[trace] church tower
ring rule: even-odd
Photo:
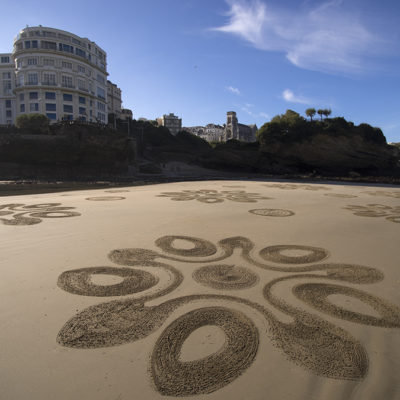
[[[232,111],[228,111],[230,112],[227,112],[227,121],[225,131],[225,141],[232,139],[239,139],[239,135],[238,122],[236,115],[236,112]]]

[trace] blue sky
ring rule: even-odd
[[[226,111],[236,111],[240,122],[262,124],[289,108],[303,114],[307,107],[332,108],[332,116],[342,116],[357,123],[365,122],[382,128],[388,141],[400,141],[400,3],[396,0],[303,0],[179,0],[81,1],[71,0],[67,3],[43,0],[39,3],[25,0],[1,0],[2,22],[0,26],[0,52],[11,52],[13,39],[22,27],[42,25],[66,30],[95,41],[107,52],[109,78],[122,89],[124,106],[133,110],[134,118],[144,117],[152,119],[171,111],[183,118],[183,126],[203,125],[209,123],[225,123]]]

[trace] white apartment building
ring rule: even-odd
[[[15,83],[14,75],[14,64],[11,53],[4,54],[0,54],[0,125],[8,125],[12,124],[15,119],[16,113],[16,107],[15,96],[13,92]]]
[[[106,52],[99,47],[96,43],[68,32],[52,28],[39,26],[23,28],[14,40],[14,48],[12,54],[4,54],[0,55],[1,86],[0,90],[0,124],[15,123],[15,118],[24,113],[40,113],[46,115],[51,121],[80,119],[86,121],[107,123],[108,106],[107,97],[107,69]],[[11,91],[8,77],[11,72]]]
[[[116,118],[121,118],[122,105],[121,90],[117,85],[108,80],[107,81],[107,98],[108,114],[114,114]]]

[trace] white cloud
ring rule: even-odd
[[[234,94],[239,95],[240,95],[240,90],[237,88],[230,86],[229,86],[225,88],[227,89],[227,90]]]
[[[289,89],[285,89],[282,94],[282,97],[285,101],[293,103],[306,104],[312,104],[313,102],[312,100],[307,98],[300,95],[296,95]]]
[[[326,72],[356,73],[365,70],[367,63],[365,59],[378,50],[380,42],[376,35],[368,31],[358,18],[345,10],[345,3],[340,0],[327,1],[313,8],[310,2],[305,3],[299,8],[276,9],[259,0],[226,0],[230,7],[228,23],[213,30],[239,36],[260,50],[284,52],[291,63],[301,68]]]
[[[259,116],[262,117],[266,119],[270,119],[271,118],[269,114],[262,112],[261,113],[260,111]]]

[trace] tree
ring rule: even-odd
[[[16,120],[16,126],[20,129],[27,131],[33,134],[49,134],[49,119],[45,115],[41,114],[23,114],[18,116]]]
[[[330,114],[331,115],[332,112],[331,109],[323,109],[322,111],[324,116],[327,118]]]
[[[316,113],[316,112],[315,108],[309,108],[305,110],[305,113],[309,118],[310,116],[310,120],[312,123],[312,119]]]
[[[322,109],[318,109],[317,113],[320,115],[321,119],[322,122],[322,117],[324,114],[324,110]]]

